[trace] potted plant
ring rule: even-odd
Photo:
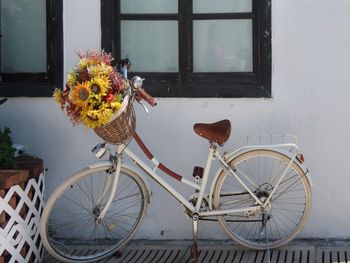
[[[3,128],[5,129],[0,129],[0,169],[10,169],[15,167],[14,154],[15,150],[12,146],[12,141],[10,136],[11,132],[9,128]]]
[[[0,169],[10,169],[15,167],[14,154],[15,150],[12,146],[13,144],[10,136],[11,132],[10,129],[5,127],[4,129],[0,129]],[[4,103],[4,102],[8,99],[4,98],[0,100],[0,105]]]

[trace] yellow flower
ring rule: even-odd
[[[81,118],[83,123],[87,126],[91,128],[101,127],[102,126],[108,123],[113,114],[113,112],[111,109],[102,107],[103,108],[98,109],[94,109],[87,107],[83,107],[82,111],[81,112]]]
[[[114,112],[115,111],[116,111],[120,109],[122,105],[120,102],[116,101],[115,101],[110,104]]]
[[[86,58],[82,58],[79,62],[77,66],[78,70],[80,71],[86,68],[90,65],[91,65],[91,61],[90,60]]]
[[[61,106],[62,109],[65,103],[64,96],[63,98],[63,93],[61,89],[56,88],[53,94],[53,96],[56,102],[60,104]]]
[[[113,71],[113,67],[110,66],[106,64],[102,63],[100,64],[92,64],[92,65],[88,67],[88,71],[91,76],[96,77],[102,74],[107,76]]]
[[[113,111],[110,109],[104,108],[106,109],[102,109],[97,113],[98,117],[98,123],[99,127],[100,127],[107,124],[113,115]]]
[[[100,77],[93,78],[90,83],[90,89],[93,94],[102,96],[106,95],[107,92],[110,88],[108,80],[108,78],[103,78],[99,76]]]
[[[79,83],[78,83],[73,87],[71,95],[71,99],[74,104],[78,106],[82,106],[86,105],[89,101],[90,95],[90,82],[86,81],[85,82]]]
[[[70,71],[68,74],[67,79],[67,83],[71,86],[73,86],[77,80],[77,76],[75,72],[74,71]]]

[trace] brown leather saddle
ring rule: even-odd
[[[194,131],[200,136],[210,141],[212,141],[222,145],[229,139],[231,131],[231,124],[229,120],[225,119],[214,123],[209,124],[201,123],[196,123],[194,126]]]

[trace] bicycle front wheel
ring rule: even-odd
[[[291,159],[281,153],[269,150],[253,150],[242,154],[233,159],[229,164],[234,171],[244,182],[255,195],[263,202],[268,198],[281,175],[287,169],[285,176],[281,182],[270,200],[266,209],[260,208],[257,212],[232,214],[218,217],[219,222],[225,232],[234,240],[244,246],[255,249],[266,249],[267,244],[270,248],[276,248],[289,242],[300,232],[306,221],[310,212],[312,200],[310,184],[304,172],[295,162],[288,168]],[[213,202],[215,208],[224,210],[226,209],[245,208],[258,205],[256,201],[236,179],[234,176],[222,170],[215,184]]]
[[[137,174],[125,168],[121,169],[117,190],[112,202],[105,216],[101,221],[97,220],[109,197],[112,185],[112,180],[115,173],[110,166],[105,166],[91,169],[87,168],[82,170],[63,182],[51,196],[47,203],[41,218],[41,227],[40,231],[43,243],[48,252],[59,260],[66,262],[92,262],[109,256],[116,252],[125,246],[139,227],[145,214],[149,198],[149,194],[144,182]]]

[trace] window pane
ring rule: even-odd
[[[1,41],[1,72],[6,73],[19,73],[24,72],[31,73],[46,72],[46,0],[40,0],[32,1],[30,0],[1,0],[1,32],[2,36]]]
[[[121,53],[122,57],[127,57],[131,59],[132,67],[132,71],[145,72],[178,72],[178,25],[177,21],[121,21]]]
[[[210,0],[193,0],[193,12],[196,13],[222,13],[243,12],[251,12],[252,10],[252,0],[214,0],[216,1]]]
[[[195,20],[193,26],[193,62],[194,72],[252,72],[252,21],[248,19],[245,20]]]
[[[178,0],[121,0],[121,13],[153,13],[151,14],[158,13],[178,13]]]

